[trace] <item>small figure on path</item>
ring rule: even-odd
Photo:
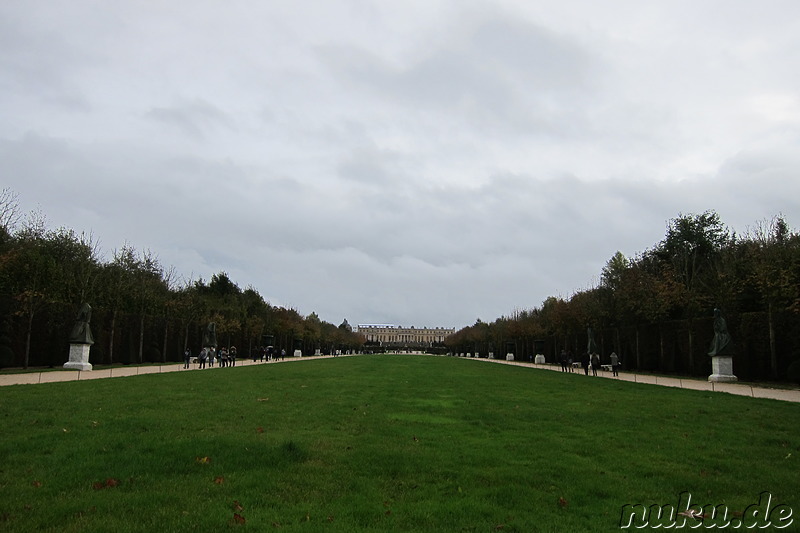
[[[208,355],[208,348],[204,348],[200,351],[198,359],[199,363],[199,367],[200,369],[204,369],[206,364],[206,360]]]
[[[588,376],[589,374],[590,357],[588,352],[583,352],[582,356],[581,357],[581,364],[585,374],[586,375]]]
[[[612,370],[612,375],[616,377],[619,375],[619,359],[618,355],[614,352],[612,351],[610,355],[610,359]]]
[[[567,362],[567,355],[566,350],[562,349],[560,356],[560,360],[562,372],[566,372],[568,371]]]
[[[217,356],[219,363],[219,367],[223,368],[228,366],[228,352],[226,347],[222,347],[217,351]]]
[[[592,368],[593,376],[597,376],[597,372],[600,367],[600,361],[599,356],[597,353],[593,353],[591,357],[591,364]]]
[[[188,347],[187,349],[186,347],[184,354],[184,369],[188,369],[190,365],[191,356],[191,352]]]

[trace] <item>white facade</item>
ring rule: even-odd
[[[383,345],[413,345],[417,346],[422,345],[428,346],[434,343],[442,343],[447,336],[455,333],[455,328],[432,328],[422,327],[424,328],[406,327],[383,324],[359,324],[356,331],[363,336],[367,342],[377,342]]]

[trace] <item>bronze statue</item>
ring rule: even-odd
[[[69,340],[71,344],[94,344],[93,336],[90,327],[91,313],[92,307],[87,303],[83,303],[79,310],[75,324],[71,332]]]
[[[726,322],[721,313],[721,309],[714,309],[714,338],[711,344],[708,355],[710,356],[725,355],[732,355],[733,349],[732,340],[728,332]]]
[[[204,348],[211,347],[216,348],[217,344],[215,329],[215,322],[209,322],[206,328],[203,333],[202,345]]]

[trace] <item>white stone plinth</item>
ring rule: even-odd
[[[514,361],[514,354],[510,353],[509,352],[506,356],[506,360],[509,361]]]
[[[81,371],[92,371],[92,366],[89,362],[90,344],[70,344],[69,361],[62,366],[66,369],[73,369]]]
[[[739,380],[733,373],[732,370],[733,366],[732,357],[730,356],[720,355],[722,356],[712,356],[712,373],[708,378],[708,382],[734,382]]]
[[[296,350],[295,350],[293,354],[295,358],[296,357],[302,357],[302,351],[298,349]]]
[[[494,359],[495,357],[494,358],[494,354],[493,352],[489,352],[488,354],[488,358],[490,359]]]
[[[535,364],[545,364],[546,360],[545,361],[545,356],[542,354],[536,354],[534,360]]]
[[[315,352],[315,356],[319,356],[321,355],[321,351],[320,349],[316,349]]]

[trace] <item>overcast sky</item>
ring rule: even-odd
[[[255,287],[267,301],[335,322],[461,327],[540,305],[547,296],[566,297],[596,284],[602,268],[616,251],[632,257],[662,240],[669,218],[714,209],[739,234],[781,213],[795,229],[800,218],[800,3],[795,0],[536,1],[413,0],[89,1],[3,0],[0,4],[0,185],[17,192],[23,212],[41,208],[51,226],[92,232],[106,258],[125,243],[151,251],[185,278],[206,279],[223,270],[242,288]]]

